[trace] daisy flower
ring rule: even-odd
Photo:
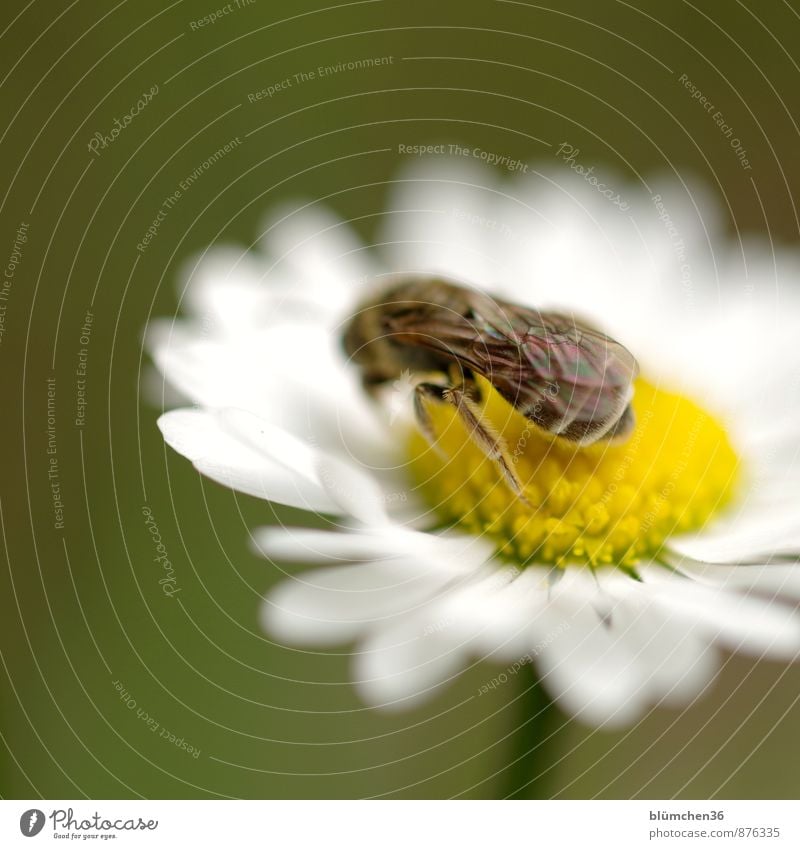
[[[190,265],[182,293],[187,318],[153,324],[147,342],[166,383],[191,405],[166,412],[158,421],[166,442],[205,475],[241,493],[307,511],[307,523],[254,529],[253,545],[277,570],[295,562],[318,566],[286,577],[264,598],[261,621],[271,637],[296,647],[353,644],[353,682],[368,704],[395,709],[419,703],[478,660],[534,666],[543,687],[563,708],[585,722],[612,727],[632,722],[652,705],[686,705],[707,687],[727,650],[789,660],[800,650],[799,575],[800,409],[800,297],[797,252],[725,234],[713,200],[677,181],[613,185],[563,172],[540,170],[499,180],[491,172],[438,163],[436,169],[415,167],[396,180],[377,245],[363,246],[347,224],[315,204],[298,205],[272,217],[252,249],[214,247]],[[627,440],[581,446],[542,432],[483,381],[477,413],[501,437],[512,456],[525,498],[518,498],[448,403],[428,405],[436,445],[423,438],[412,415],[416,373],[408,368],[370,397],[341,342],[347,321],[388,284],[406,275],[428,275],[461,283],[514,303],[567,313],[591,322],[633,353],[641,367],[631,402],[636,424]]]

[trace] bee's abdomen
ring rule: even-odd
[[[634,424],[634,417],[626,394],[618,392],[579,397],[559,397],[560,393],[547,391],[556,384],[550,384],[537,400],[528,404],[521,412],[539,427],[556,436],[581,445],[591,444],[601,439],[618,439],[630,435]]]

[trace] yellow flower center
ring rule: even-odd
[[[543,432],[502,399],[485,381],[481,381],[482,413],[505,440],[516,472],[523,485],[528,505],[514,495],[498,470],[469,437],[455,410],[447,404],[431,404],[429,408],[438,437],[436,452],[416,430],[409,436],[410,470],[424,498],[444,520],[497,541],[498,552],[520,563],[614,565],[629,569],[642,559],[657,556],[667,536],[700,528],[731,499],[739,471],[739,459],[719,421],[686,397],[659,389],[640,377],[636,382],[633,406],[637,424],[631,436],[620,444],[601,442],[582,448]]]

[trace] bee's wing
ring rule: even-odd
[[[485,377],[507,401],[542,428],[572,441],[587,445],[604,437],[625,436],[634,423],[629,405],[638,368],[635,359],[627,349],[606,335],[569,316],[554,312],[544,312],[494,299],[482,293],[456,289],[457,298],[448,291],[451,296],[446,306],[430,302],[405,309],[388,321],[387,328],[399,341],[433,350],[443,357]]]
[[[472,354],[474,360],[483,352],[485,361],[476,370],[483,374],[510,403],[543,428],[564,438],[583,444],[589,444],[599,439],[628,435],[633,425],[633,417],[629,407],[638,366],[634,357],[625,347],[601,332],[570,316],[555,312],[546,312],[484,298],[477,306],[476,318],[482,319],[481,343]]]
[[[555,434],[582,444],[588,444],[605,437],[626,435],[632,427],[633,419],[629,406],[633,391],[632,384],[638,372],[638,366],[634,357],[625,347],[601,332],[571,317],[557,313],[535,313],[538,321],[532,322],[519,337],[520,347],[531,367],[531,373],[549,381],[545,392],[525,414]]]

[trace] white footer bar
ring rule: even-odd
[[[498,849],[525,847],[582,847],[618,849],[652,847],[800,847],[800,803],[793,801],[449,801],[82,801],[0,800],[0,846],[23,846],[80,844],[147,847],[213,846],[236,847],[311,847],[323,849],[424,849],[431,847]]]

